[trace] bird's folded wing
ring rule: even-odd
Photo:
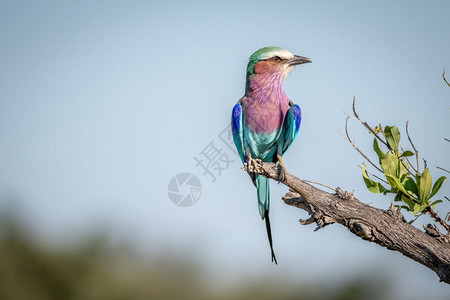
[[[233,136],[233,139],[240,157],[242,162],[244,163],[246,155],[245,150],[244,143],[243,122],[243,118],[242,107],[240,103],[237,103],[234,107],[232,111],[231,124]]]
[[[287,112],[284,122],[283,131],[283,137],[284,139],[282,153],[284,154],[293,142],[297,135],[300,127],[301,121],[301,110],[299,106],[295,104],[293,104]]]

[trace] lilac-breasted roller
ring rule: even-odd
[[[294,55],[287,50],[277,47],[265,47],[258,50],[250,56],[247,68],[245,94],[233,108],[231,122],[234,142],[242,162],[251,163],[251,159],[259,159],[264,162],[278,162],[280,169],[280,181],[284,181],[285,168],[282,160],[282,156],[290,146],[296,137],[301,123],[301,110],[299,106],[292,103],[285,93],[283,87],[284,80],[296,65],[312,62],[306,57]],[[265,220],[267,234],[271,250],[272,261],[277,262],[273,249],[269,215],[270,197],[268,179],[258,174],[249,172],[250,177],[257,189],[257,195],[260,217]]]

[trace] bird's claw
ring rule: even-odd
[[[260,169],[262,162],[262,160],[260,159],[254,159],[250,156],[247,161],[246,166],[247,164],[246,168],[248,172],[256,172]]]
[[[278,157],[278,180],[279,184],[281,181],[282,183],[286,182],[286,169],[283,163],[282,157],[278,155],[277,157]]]
[[[286,172],[285,167],[280,164],[278,164],[278,181],[279,183],[283,182],[282,183],[286,182]]]

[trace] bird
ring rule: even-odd
[[[263,162],[273,162],[278,164],[279,176],[279,181],[285,181],[285,166],[282,159],[283,155],[293,143],[299,131],[302,116],[300,107],[288,98],[283,87],[284,80],[294,68],[297,65],[313,62],[309,58],[292,54],[289,50],[279,47],[270,46],[259,49],[250,56],[246,71],[246,81],[245,94],[232,109],[231,124],[233,139],[235,146],[243,164],[249,165],[259,160]],[[272,238],[269,215],[270,201],[269,179],[259,174],[252,172],[248,172],[257,190],[257,195],[259,214],[265,222],[267,235],[270,247],[272,263],[278,264],[273,248]]]

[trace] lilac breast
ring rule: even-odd
[[[271,133],[274,131],[282,128],[286,113],[289,108],[289,100],[285,95],[279,99],[257,99],[249,97],[244,97],[242,104],[243,109],[244,123],[249,127],[252,132],[259,133]]]

